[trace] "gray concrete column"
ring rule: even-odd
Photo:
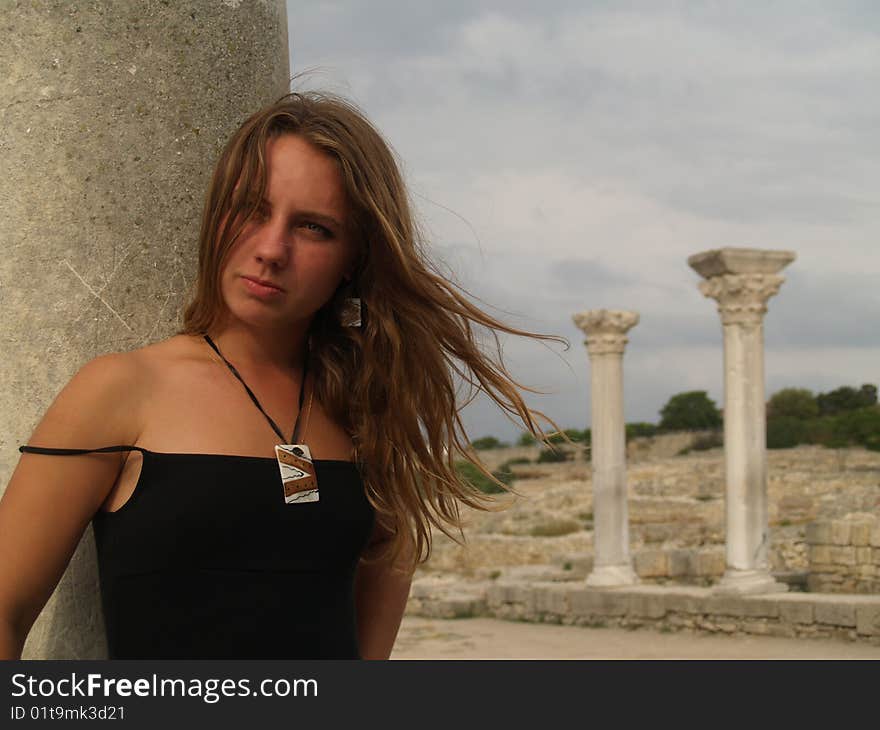
[[[83,363],[105,352],[128,350],[173,334],[194,276],[201,211],[213,164],[223,144],[246,117],[289,90],[286,6],[284,0],[190,0],[126,2],[45,0],[0,3],[0,155],[3,173],[0,177],[0,309],[0,488],[4,489],[20,455],[17,451],[63,385]],[[61,582],[31,631],[23,658],[100,658],[107,655],[97,587],[93,532],[89,526]]]
[[[794,252],[732,248],[725,248],[693,255],[688,260],[689,265],[706,279],[698,285],[704,295],[717,300],[723,328],[725,385],[724,412],[724,439],[726,482],[726,542],[727,570],[715,590],[720,593],[765,593],[786,591],[787,586],[774,580],[769,571],[768,555],[770,540],[767,507],[767,476],[763,323],[767,300],[778,292],[785,278],[777,273],[796,258]]]
[[[626,470],[626,447],[623,392],[623,353],[628,340],[625,333],[639,322],[639,315],[635,312],[599,309],[578,313],[573,316],[574,323],[588,336],[585,342],[591,364],[591,441],[594,527],[594,567],[585,584],[596,587],[608,587],[635,584],[638,579],[633,569],[629,546]]]

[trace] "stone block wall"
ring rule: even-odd
[[[501,580],[467,583],[427,578],[414,581],[405,614],[436,618],[493,617],[506,620],[631,629],[644,628],[662,632],[677,631],[745,636],[801,637],[856,641],[880,646],[880,596],[838,596],[794,592],[756,596],[718,596],[709,587],[640,585],[613,589],[593,589],[574,582],[514,581]]]
[[[859,513],[842,519],[814,522],[807,526],[806,541],[809,547],[809,568],[808,587],[811,592],[822,593],[851,593],[874,594],[880,593],[880,520],[875,514]]]
[[[724,547],[703,549],[697,548],[647,549],[636,551],[633,556],[634,570],[640,578],[649,582],[663,583],[670,579],[676,582],[689,582],[707,584],[714,582],[723,575],[725,568],[725,556]]]

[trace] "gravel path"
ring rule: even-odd
[[[741,638],[681,633],[662,633],[645,630],[631,631],[610,628],[604,629],[505,621],[487,618],[445,620],[404,616],[391,659],[875,659],[880,659],[880,647],[864,643],[805,639],[792,639],[749,636]]]

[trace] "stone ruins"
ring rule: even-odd
[[[45,12],[25,4],[3,4],[0,16],[10,42],[1,45],[5,175],[0,178],[0,197],[6,202],[0,280],[17,284],[3,291],[5,305],[16,314],[0,320],[0,338],[11,357],[0,358],[1,394],[0,485],[5,485],[18,458],[17,449],[57,392],[83,362],[110,350],[129,349],[172,334],[195,268],[196,252],[178,244],[196,237],[209,160],[248,113],[289,90],[286,8],[282,0],[258,3],[205,3],[193,14],[189,4],[164,4],[158,21],[138,23],[137,12],[104,12],[97,4],[55,5]],[[507,515],[484,516],[487,534],[474,533],[474,542],[497,551],[495,567],[479,566],[479,555],[455,552],[438,536],[434,561],[414,582],[408,612],[444,616],[480,614],[560,622],[880,640],[880,527],[877,523],[876,477],[880,464],[866,459],[862,473],[851,468],[838,489],[831,471],[812,470],[789,493],[769,475],[764,436],[763,318],[767,300],[779,291],[792,252],[726,248],[692,255],[688,263],[702,276],[701,291],[718,302],[724,335],[725,410],[724,473],[716,478],[711,454],[637,463],[637,479],[628,483],[621,369],[627,332],[639,322],[635,311],[595,310],[575,314],[591,363],[593,462],[542,466],[541,499],[580,505],[575,516],[514,505]],[[57,588],[30,632],[23,659],[106,658],[92,528],[88,528]],[[768,528],[778,509],[793,517],[780,531],[803,529],[794,514],[812,521],[807,534],[780,546]],[[795,583],[781,580],[777,563],[809,574],[806,587],[823,593],[784,590]],[[437,578],[445,562],[468,561],[472,574],[449,581]],[[496,561],[515,541],[487,539],[514,535],[527,524],[527,540],[506,564]],[[852,515],[834,513],[834,505],[863,496]],[[538,544],[559,538],[554,566]],[[192,42],[184,50],[168,27],[183,28]],[[656,519],[671,502],[685,519]],[[837,459],[800,449],[798,458]],[[529,464],[515,473],[527,486]],[[690,586],[661,582],[690,578]],[[686,536],[690,545],[670,544]]]

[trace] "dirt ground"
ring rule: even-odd
[[[831,659],[880,660],[880,647],[865,643],[749,636],[743,638],[681,633],[662,633],[645,630],[631,631],[609,628],[592,628],[505,621],[487,618],[476,618],[447,620],[404,616],[391,659],[713,659]]]

